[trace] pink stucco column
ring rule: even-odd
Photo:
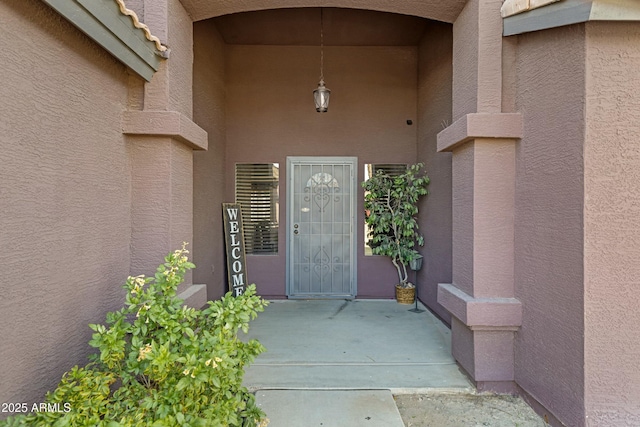
[[[206,150],[208,144],[207,133],[192,121],[192,81],[193,37],[191,20],[178,0],[145,0],[138,3],[138,10],[143,9],[144,22],[163,43],[170,47],[169,59],[163,63],[150,82],[145,85],[144,92],[130,94],[130,108],[122,115],[122,128],[130,143],[132,195],[131,206],[132,228],[131,251],[131,274],[152,274],[157,266],[168,253],[193,240],[193,150]],[[202,306],[206,301],[206,285],[192,285],[192,274],[185,277],[185,284],[179,289],[181,296],[189,305]]]
[[[452,314],[452,354],[481,390],[514,391],[514,332],[520,327],[522,316],[521,304],[514,296],[514,214],[515,192],[515,146],[522,133],[522,120],[519,114],[502,113],[502,24],[500,16],[501,0],[470,0],[454,24],[453,81],[453,123],[438,135],[438,151],[452,152],[453,268],[452,283],[438,285],[438,302]]]
[[[514,239],[515,145],[523,129],[520,114],[468,114],[438,135],[438,150],[453,152],[453,284],[439,284],[438,300],[452,315],[452,351],[455,358],[476,382],[481,389],[510,390],[514,379],[513,334],[521,324],[522,312],[520,302],[514,298]]]

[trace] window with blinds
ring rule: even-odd
[[[391,176],[395,176],[404,173],[407,169],[408,164],[365,164],[365,180],[372,176],[379,171],[381,171]],[[364,239],[364,243],[365,255],[369,256],[373,255],[372,250],[369,244],[369,230],[367,225],[365,221]]]
[[[407,164],[365,164],[365,175],[367,180],[369,176],[372,176],[379,171],[381,171],[391,176],[399,175],[407,170]]]
[[[235,200],[241,207],[243,222],[246,254],[276,254],[278,250],[279,187],[279,163],[267,163],[265,164],[236,164],[235,179]]]

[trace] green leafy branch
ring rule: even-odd
[[[388,256],[397,270],[400,285],[404,287],[412,286],[408,283],[407,265],[420,255],[414,247],[424,245],[424,238],[418,231],[418,202],[421,197],[428,194],[427,187],[429,183],[429,177],[420,173],[423,164],[419,163],[408,167],[404,173],[392,176],[380,170],[362,184],[365,191],[365,201],[364,208],[367,213],[366,222],[369,228],[369,244],[374,254]]]
[[[268,422],[255,403],[254,397],[242,384],[245,367],[266,349],[257,341],[242,342],[237,335],[239,329],[247,333],[249,324],[268,303],[256,295],[255,285],[250,285],[244,294],[236,298],[229,292],[220,300],[210,302],[204,311],[186,307],[176,294],[186,272],[195,266],[188,260],[185,243],[182,248],[168,255],[158,268],[153,279],[142,276],[129,277],[124,286],[127,291],[124,308],[106,315],[106,325],[92,324],[93,335],[89,344],[99,350],[85,367],[75,367],[64,375],[58,387],[45,398],[48,403],[67,404],[68,411],[35,413],[8,418],[0,424],[6,426],[97,426],[101,427],[160,426],[264,426]]]

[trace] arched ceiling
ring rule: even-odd
[[[226,44],[311,46],[320,44],[321,8],[297,8],[295,9],[278,9],[230,14],[212,19]],[[324,35],[324,45],[329,46],[409,46],[418,45],[430,21],[419,17],[366,10],[334,8],[322,8]]]
[[[326,7],[364,9],[410,15],[451,23],[455,21],[458,15],[468,0],[180,0],[193,20],[198,21],[214,17],[235,13],[270,9],[316,7]]]

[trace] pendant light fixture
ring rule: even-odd
[[[320,61],[320,78],[317,89],[313,91],[314,96],[314,100],[317,112],[323,113],[328,111],[329,100],[331,91],[325,87],[323,72],[323,50],[324,46],[323,35],[323,8],[320,8],[320,18],[321,23],[320,28],[320,48],[321,52]]]

